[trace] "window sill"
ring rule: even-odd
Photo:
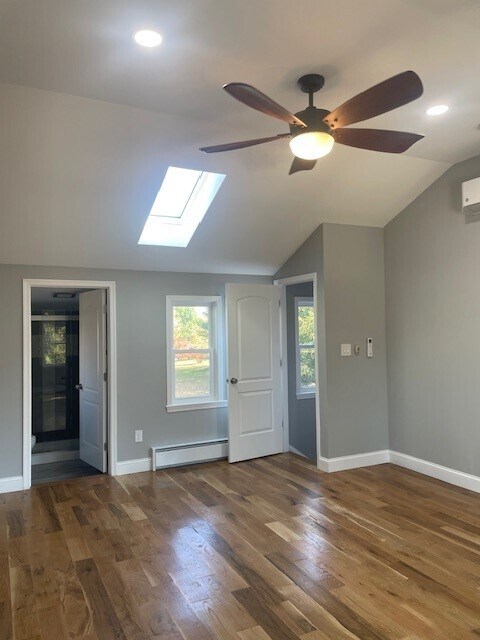
[[[296,396],[297,400],[307,399],[311,398],[315,398],[315,391],[311,392],[307,392],[297,393]]]
[[[223,401],[218,401],[196,402],[192,403],[178,404],[166,405],[166,409],[167,413],[181,412],[186,411],[206,409],[214,409],[227,407],[227,401],[221,400]]]

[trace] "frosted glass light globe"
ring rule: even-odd
[[[295,156],[307,160],[314,160],[326,156],[332,150],[334,143],[334,138],[329,134],[325,132],[306,132],[297,135],[290,140],[290,148]]]

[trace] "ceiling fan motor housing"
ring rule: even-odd
[[[330,112],[324,109],[320,109],[313,106],[309,106],[304,110],[294,114],[308,126],[306,128],[292,124],[289,125],[292,136],[313,131],[331,133],[330,127],[323,120]]]

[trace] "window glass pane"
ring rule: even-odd
[[[151,215],[179,218],[182,216],[186,205],[196,185],[202,174],[201,171],[192,170],[173,167],[169,167],[166,174],[151,211]]]
[[[175,398],[180,399],[188,398],[207,397],[211,395],[210,358],[209,354],[201,353],[183,353],[179,354],[175,354]]]
[[[300,348],[300,380],[302,388],[315,388],[315,352],[314,348]]]
[[[314,310],[313,306],[304,306],[298,305],[298,334],[299,344],[314,344]]]
[[[210,347],[209,326],[210,319],[209,314],[210,308],[207,306],[175,306],[173,309],[173,349],[205,349]]]
[[[62,322],[43,322],[43,357],[44,365],[66,365],[66,324]]]
[[[50,358],[54,361],[50,364],[62,365],[66,364],[66,344],[64,343],[62,344],[58,343],[50,345],[50,354],[49,352]]]

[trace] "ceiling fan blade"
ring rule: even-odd
[[[297,172],[306,170],[310,170],[314,168],[316,164],[317,160],[307,160],[295,157],[291,166],[289,173],[291,175]]]
[[[200,148],[200,151],[207,153],[214,153],[233,150],[244,148],[261,144],[281,139],[289,138],[292,136],[288,134],[279,134],[275,136],[257,139],[236,142]]]
[[[368,150],[392,153],[401,153],[407,150],[415,143],[424,137],[423,135],[405,132],[374,129],[346,129],[343,128],[332,131],[332,135],[337,143]]]
[[[294,125],[305,127],[305,123],[287,110],[260,91],[252,86],[242,83],[230,83],[223,86],[223,89],[235,98],[246,105],[263,113]]]
[[[405,71],[368,89],[347,101],[332,111],[324,120],[331,128],[336,129],[371,118],[384,113],[408,103],[421,96],[423,92],[423,85],[417,74],[412,71]]]

